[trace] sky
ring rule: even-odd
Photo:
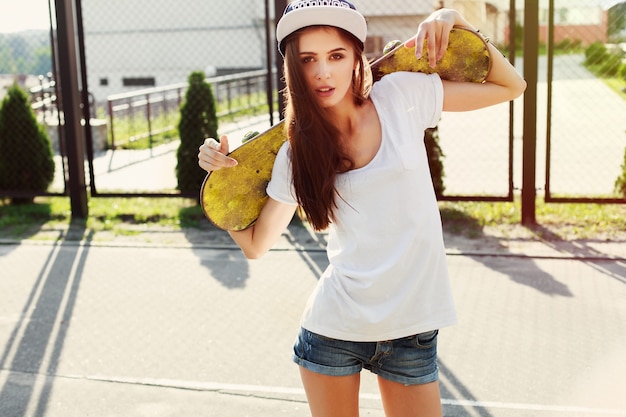
[[[0,33],[6,33],[32,29],[49,29],[48,0],[0,0]],[[624,0],[583,0],[586,2],[596,2],[607,8]]]
[[[49,29],[49,23],[48,0],[0,0],[0,33],[6,33],[32,29]]]

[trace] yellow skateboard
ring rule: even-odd
[[[202,185],[200,199],[204,214],[214,225],[223,230],[243,230],[254,224],[267,199],[266,187],[270,179],[276,154],[285,141],[283,121],[266,131],[247,141],[228,155],[239,162],[237,166],[213,171],[207,175]],[[415,48],[408,48],[399,42],[381,57],[371,62],[372,74],[375,81],[390,73],[397,71],[404,71],[428,73],[438,73],[444,80],[459,81],[483,82],[489,73],[491,62],[490,56],[486,43],[482,37],[474,31],[458,27],[450,31],[449,46],[444,56],[433,69],[428,65],[426,44],[421,59],[415,59]]]

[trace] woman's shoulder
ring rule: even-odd
[[[371,94],[373,97],[388,96],[391,94],[398,94],[403,95],[410,93],[436,81],[433,80],[440,80],[438,74],[428,74],[413,72],[399,71],[388,74],[373,84]]]
[[[391,84],[402,84],[406,82],[418,83],[421,82],[428,82],[431,77],[439,77],[438,74],[427,74],[419,72],[399,71],[395,71],[384,76],[379,80],[374,83],[374,86],[378,85]]]
[[[290,144],[288,140],[285,140],[285,141],[278,150],[277,154],[276,155],[276,161],[280,161],[279,162],[284,164],[286,163],[290,163],[291,157],[291,155]]]

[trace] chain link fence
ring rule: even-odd
[[[248,130],[263,130],[278,120],[276,77],[268,72],[275,60],[273,5],[259,0],[204,1],[190,0],[181,5],[162,2],[81,0],[80,5],[87,76],[93,156],[90,162],[92,193],[97,185],[100,193],[177,193],[176,154],[179,145],[178,124],[190,73],[203,70],[214,93],[219,119],[218,132],[232,134],[235,142]],[[626,94],[624,90],[624,2],[610,5],[600,0],[540,2],[540,48],[538,92],[538,187],[547,197],[622,198],[614,187],[622,172],[626,139]],[[516,101],[469,113],[445,113],[437,129],[443,154],[445,198],[512,198],[512,191],[521,188],[522,98]],[[0,184],[3,196],[27,191],[35,194],[65,193],[64,141],[59,126],[58,97],[54,75],[54,31],[41,31],[0,34],[0,95],[5,96],[14,81],[26,92],[36,119],[46,130],[55,163],[53,180],[35,190]],[[372,58],[380,55],[385,44],[394,39],[408,39],[416,32],[418,23],[438,6],[457,8],[511,58],[522,73],[523,1],[446,0],[432,3],[403,0],[382,3],[354,0],[367,19],[370,32],[365,51]],[[33,147],[47,147],[45,140],[22,141],[24,146],[0,148],[0,161],[14,160],[17,152],[34,153]],[[600,45],[607,50],[595,62],[586,56],[591,45]],[[43,163],[30,166],[30,177],[49,175],[49,168]],[[5,142],[22,127],[13,127],[0,140]]]
[[[625,155],[626,149],[626,61],[626,2],[619,3],[610,8],[597,7],[593,1],[578,1],[571,4],[564,2],[542,12],[540,40],[548,52],[541,61],[541,72],[546,78],[541,84],[545,99],[548,104],[546,117],[541,121],[546,135],[545,147],[546,151],[546,196],[549,201],[584,199],[626,198],[626,194],[621,193],[617,186],[618,179],[626,169]]]
[[[65,406],[67,415],[104,406],[111,415],[199,415],[177,407],[201,401],[204,415],[219,415],[206,391],[238,398],[286,398],[283,414],[306,415],[305,396],[280,387],[301,387],[289,355],[301,310],[326,263],[324,237],[293,225],[280,243],[282,249],[249,263],[238,250],[213,250],[230,243],[226,234],[210,238],[201,230],[186,230],[180,241],[165,235],[166,247],[159,247],[153,235],[141,250],[130,252],[126,244],[94,245],[92,234],[57,239],[49,245],[0,245],[2,298],[0,303],[3,381],[0,385],[0,407],[10,408],[14,417],[51,415]],[[93,155],[85,164],[100,195],[177,194],[177,152],[181,144],[178,128],[191,72],[204,71],[215,98],[219,134],[228,133],[234,146],[247,130],[262,130],[276,120],[276,75],[267,76],[268,62],[274,63],[275,49],[266,32],[266,8],[262,0],[189,0],[182,2],[135,0],[81,0]],[[552,404],[562,414],[564,386],[578,366],[605,378],[606,374],[586,364],[615,364],[624,356],[619,348],[619,316],[624,263],[559,261],[514,258],[488,259],[456,256],[450,264],[454,287],[477,323],[448,336],[441,352],[442,395],[466,405],[451,412],[500,416],[490,409],[469,406],[481,400],[515,399],[515,408],[524,403]],[[605,55],[585,65],[587,46],[598,41],[610,51],[619,51],[620,30],[608,30],[610,13],[595,0],[563,0],[567,8],[552,11],[561,17],[550,30],[550,10],[542,6],[539,100],[538,188],[546,188],[546,197],[619,197],[612,187],[622,168],[626,130],[624,80],[603,71]],[[3,101],[0,124],[0,198],[66,193],[65,141],[59,126],[62,116],[54,66],[54,34],[45,29],[32,33],[0,33],[0,100],[8,100],[14,83],[24,94],[14,93],[25,117],[7,116],[7,109],[20,107]],[[445,198],[510,198],[511,190],[521,188],[522,100],[474,112],[444,114],[437,131],[443,154]],[[353,0],[367,17],[371,35],[366,46],[368,57],[378,57],[387,41],[412,37],[419,22],[439,4],[416,0]],[[442,5],[458,9],[522,68],[522,10],[508,11],[509,1],[442,1]],[[559,352],[564,354],[529,356],[531,367],[486,379],[467,366],[467,340],[474,342],[470,351],[498,370],[493,361],[520,353]],[[608,26],[598,33],[594,24],[560,33],[558,27],[580,15],[600,17]],[[486,353],[478,336],[493,334],[500,324],[506,349]],[[609,340],[613,343],[583,343],[572,353],[570,341],[580,338],[575,328],[585,329],[584,340]],[[364,373],[363,392],[376,392],[376,380]],[[170,387],[159,401],[142,389]],[[588,373],[580,372],[581,390],[588,393]],[[538,340],[550,349],[519,348]],[[545,390],[536,389],[537,375],[543,372],[543,379]],[[600,289],[613,296],[594,303]],[[26,181],[23,186],[8,185],[8,177]],[[31,189],[33,177],[51,180]],[[37,149],[44,149],[38,163],[32,158]],[[255,387],[275,389],[270,392],[249,392]],[[507,22],[515,12],[516,32]],[[481,263],[493,273],[483,277]],[[518,275],[516,263],[523,263],[524,273]],[[248,415],[264,415],[251,406]],[[581,12],[572,12],[576,3],[584,5]],[[58,394],[71,386],[67,398]],[[365,406],[379,403],[366,397]],[[554,269],[571,271],[561,277]],[[32,129],[33,119],[44,129]],[[52,176],[48,156],[55,162]]]

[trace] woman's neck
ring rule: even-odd
[[[343,105],[334,107],[331,111],[333,118],[332,122],[340,132],[342,138],[350,138],[357,131],[362,123],[363,118],[366,113],[366,108],[369,106],[367,102],[360,106],[356,105],[352,100],[351,102]]]

